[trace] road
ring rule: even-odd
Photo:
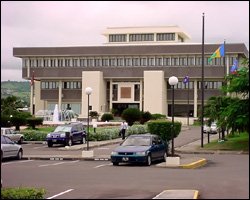
[[[207,155],[200,155],[208,160],[208,164],[202,168],[194,169],[182,169],[160,168],[155,164],[149,167],[141,165],[129,165],[123,164],[119,166],[114,166],[108,161],[61,161],[39,160],[30,160],[14,161],[14,160],[3,162],[1,173],[4,187],[15,187],[20,186],[45,188],[47,192],[45,197],[56,199],[147,199],[151,199],[164,190],[169,189],[194,189],[199,191],[201,199],[245,199],[249,197],[249,155],[225,155],[217,154]]]

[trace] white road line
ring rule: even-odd
[[[53,166],[63,164],[74,163],[79,162],[79,160],[75,160],[77,161],[62,162],[50,164],[39,165],[38,167],[40,167]]]
[[[70,189],[68,190],[67,190],[58,194],[55,195],[51,197],[46,198],[48,199],[52,199],[56,197],[64,194],[73,190],[75,189]]]
[[[98,168],[110,165],[113,163],[108,163],[110,164],[105,164],[96,166],[93,168]]]
[[[23,163],[33,161],[35,160],[25,160],[23,161],[16,161],[12,162],[2,163],[2,165],[14,164],[19,163]]]
[[[44,148],[48,146],[43,146],[41,147],[36,147],[32,148],[35,149]]]
[[[52,164],[39,165],[38,167],[52,166],[57,165],[64,164],[66,162],[61,162]]]

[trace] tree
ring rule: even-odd
[[[129,108],[125,109],[122,113],[122,119],[123,119],[127,122],[129,126],[132,126],[135,121],[139,121],[141,116],[140,110],[136,108]]]

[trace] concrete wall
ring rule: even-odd
[[[88,96],[86,95],[85,90],[87,87],[91,87],[93,91],[92,90],[92,94],[89,97],[89,105],[92,106],[92,111],[97,111],[98,113],[103,112],[104,107],[105,103],[106,95],[106,87],[105,82],[103,78],[103,72],[97,71],[82,71],[82,111],[80,117],[87,117],[88,100]]]
[[[166,115],[167,113],[167,105],[166,101],[167,97],[166,90],[166,82],[164,78],[164,71],[144,71],[144,111],[148,111],[153,114],[158,113]]]

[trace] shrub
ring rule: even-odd
[[[45,141],[46,139],[46,135],[47,137],[48,132],[44,131],[30,130],[24,129],[26,130],[22,130],[21,132],[24,136],[24,140],[27,141]]]
[[[27,123],[27,118],[31,116],[30,113],[20,112],[15,114],[14,114],[12,118],[11,116],[11,120],[12,126],[13,124],[16,128],[16,130],[20,130],[20,126],[22,125],[26,125]]]
[[[171,133],[172,122],[168,121],[164,121],[160,120],[162,121],[154,121],[148,122],[148,129],[150,133],[155,134],[161,136],[163,140],[168,141],[170,141],[172,138],[172,131]],[[174,122],[174,138],[176,138],[179,134],[181,130],[181,122]]]
[[[44,196],[46,193],[45,189],[39,188],[18,187],[16,188],[1,188],[1,199],[44,199]]]
[[[114,120],[114,118],[113,114],[109,113],[104,113],[101,118],[101,121],[107,121]]]
[[[151,113],[149,111],[145,112],[142,111],[141,114],[140,123],[143,124],[151,119],[152,117]]]
[[[35,129],[35,126],[38,125],[42,125],[43,123],[43,118],[41,117],[30,117],[32,118],[27,118],[27,122],[28,126],[32,127],[32,129]]]
[[[129,126],[132,126],[135,121],[139,121],[140,119],[141,114],[139,109],[135,108],[129,108],[125,109],[122,113],[122,119],[123,119],[127,122]]]
[[[165,119],[166,119],[166,115],[161,115],[163,114],[155,113],[157,114],[152,114],[152,120]]]
[[[91,118],[98,118],[99,115],[97,111],[90,111],[90,114]]]

